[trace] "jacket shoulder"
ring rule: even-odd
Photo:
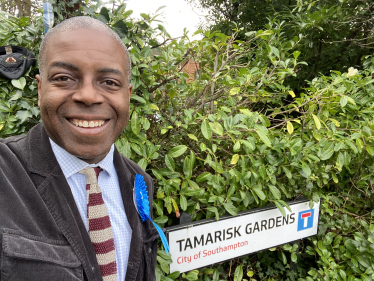
[[[0,143],[8,144],[11,143],[16,143],[23,140],[26,136],[27,135],[19,135],[17,136],[12,136],[4,139],[0,138]]]
[[[27,156],[26,154],[28,153],[26,147],[26,135],[17,135],[19,136],[14,136],[3,139],[0,139],[0,156],[4,158],[6,154],[8,159],[12,155],[19,160],[23,160],[20,162],[24,162],[24,160]]]

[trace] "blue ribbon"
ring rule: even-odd
[[[165,250],[168,256],[170,250],[169,247],[167,239],[164,233],[160,227],[152,220],[149,214],[150,210],[149,205],[149,201],[147,187],[144,180],[143,176],[139,174],[136,174],[135,178],[134,189],[134,195],[136,203],[135,205],[139,214],[141,218],[142,222],[149,220],[152,222],[159,234]]]
[[[53,8],[52,7],[51,3],[48,2],[48,0],[45,1],[47,2],[43,3],[43,10],[44,24],[44,28],[45,34],[47,33],[50,28],[52,28],[54,20]]]

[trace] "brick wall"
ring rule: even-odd
[[[195,75],[199,68],[199,65],[193,61],[191,60],[190,59],[184,67],[183,67],[182,71],[188,74],[189,76],[186,80],[189,82],[195,79]]]

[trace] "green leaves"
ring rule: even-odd
[[[13,96],[8,100],[11,101],[15,101],[20,99],[21,97],[22,99],[22,91],[18,90],[17,90]]]
[[[17,88],[21,90],[23,90],[25,88],[26,84],[26,79],[23,77],[22,77],[17,80],[15,79],[11,80],[12,85]]]
[[[246,140],[240,140],[241,141],[239,142],[243,144],[251,150],[254,150],[255,149],[255,145],[251,142]]]
[[[123,20],[118,20],[113,26],[113,30],[118,34],[120,38],[126,38],[129,30],[127,25],[126,24]],[[129,10],[124,14],[126,18],[128,16],[133,12],[132,10]]]
[[[173,157],[168,154],[166,154],[165,157],[165,162],[167,167],[172,171],[174,171],[175,167],[175,163]]]
[[[316,126],[317,130],[320,130],[321,126],[320,120],[319,119],[316,115],[312,114],[314,121],[314,122]]]
[[[341,95],[340,102],[341,107],[345,107],[348,101],[348,97],[343,95],[342,97]]]
[[[282,168],[285,173],[287,177],[287,178],[291,179],[292,177],[292,175],[288,168],[283,166]]]
[[[152,109],[159,111],[159,107],[155,104],[151,104],[148,106]]]
[[[183,195],[181,195],[180,198],[180,205],[182,210],[185,211],[186,211],[187,207],[187,200],[185,196]]]
[[[230,202],[225,202],[227,203],[223,203],[225,210],[229,213],[234,216],[236,216],[238,211],[236,207]]]
[[[144,170],[146,170],[147,164],[148,166],[148,161],[144,158],[140,160],[137,164]]]
[[[200,183],[200,182],[204,182],[208,180],[209,180],[210,176],[211,178],[211,173],[207,172],[203,172],[203,173],[199,175],[196,179],[196,181]]]
[[[292,134],[294,130],[294,128],[291,122],[289,121],[287,121],[287,130],[289,134]]]
[[[370,154],[368,155],[374,156],[374,148],[370,146],[367,145],[366,147],[366,151]]]
[[[237,141],[234,146],[233,149],[234,152],[238,152],[240,149],[240,145],[241,147],[240,142],[241,141]]]
[[[149,15],[144,13],[140,13],[140,16],[144,18],[144,19],[148,19],[151,17]]]
[[[212,136],[212,132],[207,120],[205,119],[204,119],[201,125],[201,131],[204,137],[208,140],[210,140]]]
[[[198,141],[197,137],[196,136],[192,134],[188,134],[188,136],[189,138],[194,140],[197,141]]]
[[[327,150],[323,150],[320,158],[322,160],[327,160],[334,154],[334,150],[333,149],[329,149]]]
[[[222,136],[223,134],[223,128],[221,124],[217,122],[213,122],[215,123],[209,123],[209,125],[212,131],[218,135]]]
[[[252,188],[252,192],[253,190],[257,196],[262,200],[265,200],[266,197],[262,190],[261,186],[257,186],[259,185],[255,186]]]
[[[257,126],[256,127],[256,132],[264,144],[268,146],[269,147],[271,147],[271,142],[264,131]]]
[[[294,251],[291,255],[291,261],[295,263],[297,262],[297,256],[295,252]]]
[[[183,145],[180,145],[175,147],[170,150],[169,149],[168,155],[173,158],[179,157],[180,156],[187,150],[187,146]]]
[[[204,32],[204,30],[203,29],[199,29],[195,31],[192,35],[193,36],[197,35]]]
[[[236,267],[234,274],[234,281],[241,281],[243,278],[243,270],[242,265],[240,265]]]
[[[125,18],[127,18],[129,16],[133,13],[133,10],[127,10],[127,11],[123,13],[122,17]]]
[[[294,50],[293,55],[296,60],[301,53],[300,51],[295,51]]]
[[[235,95],[239,93],[240,89],[239,87],[235,87],[231,89],[230,90],[229,95]]]
[[[102,21],[105,24],[109,22],[110,18],[109,14],[109,10],[105,7],[102,7],[98,16],[98,20]]]
[[[274,54],[278,59],[280,57],[280,53],[278,49],[276,47],[269,45],[270,49],[270,54]]]
[[[281,252],[278,252],[278,255],[279,259],[284,263],[282,264],[287,264],[287,258],[285,254],[284,255],[283,251],[279,251]]]
[[[331,172],[331,174],[332,178],[335,183],[338,183],[339,181],[335,173],[333,172]]]
[[[194,271],[190,271],[187,275],[183,273],[183,275],[182,276],[188,280],[198,280],[198,275],[199,271],[197,270],[192,270]]]
[[[280,192],[276,187],[272,185],[268,185],[269,189],[274,197],[274,198],[279,199],[281,199],[281,194]]]
[[[183,163],[183,171],[186,178],[186,179],[190,179],[192,175],[192,171],[194,167],[195,157],[195,156],[191,151],[191,157],[185,157],[185,159]]]
[[[162,270],[166,273],[169,273],[169,264],[172,262],[166,259],[164,259],[168,256],[165,254],[165,256],[164,254],[162,258],[159,254],[157,257],[157,260],[160,265]]]
[[[286,217],[286,213],[282,204],[281,205],[278,201],[274,201],[275,204],[278,209],[281,213],[283,217]]]
[[[303,164],[302,162],[302,167],[301,165],[302,170],[307,177],[308,179],[311,175],[311,170],[309,166],[309,165],[304,162]]]
[[[237,164],[237,163],[239,159],[239,155],[238,154],[234,154],[232,157],[230,164],[233,165]]]
[[[357,241],[350,239],[349,239],[345,241],[344,244],[346,246],[347,250],[353,254],[357,253],[358,252],[358,248],[359,244]]]
[[[134,111],[131,118],[131,128],[135,135],[139,134],[140,130],[141,130],[140,119],[139,121],[137,113],[138,112]]]
[[[199,189],[194,189],[190,188],[192,189],[187,189],[184,194],[186,196],[196,196],[200,194],[201,190]]]
[[[261,165],[259,168],[259,173],[264,180],[267,176],[266,171],[266,170],[264,165]]]

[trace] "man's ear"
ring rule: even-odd
[[[38,105],[40,108],[41,93],[42,79],[40,75],[38,74],[37,73],[36,78],[38,86]]]
[[[130,101],[132,90],[132,86],[133,88],[132,84],[129,84],[128,88],[129,94],[129,101]]]

